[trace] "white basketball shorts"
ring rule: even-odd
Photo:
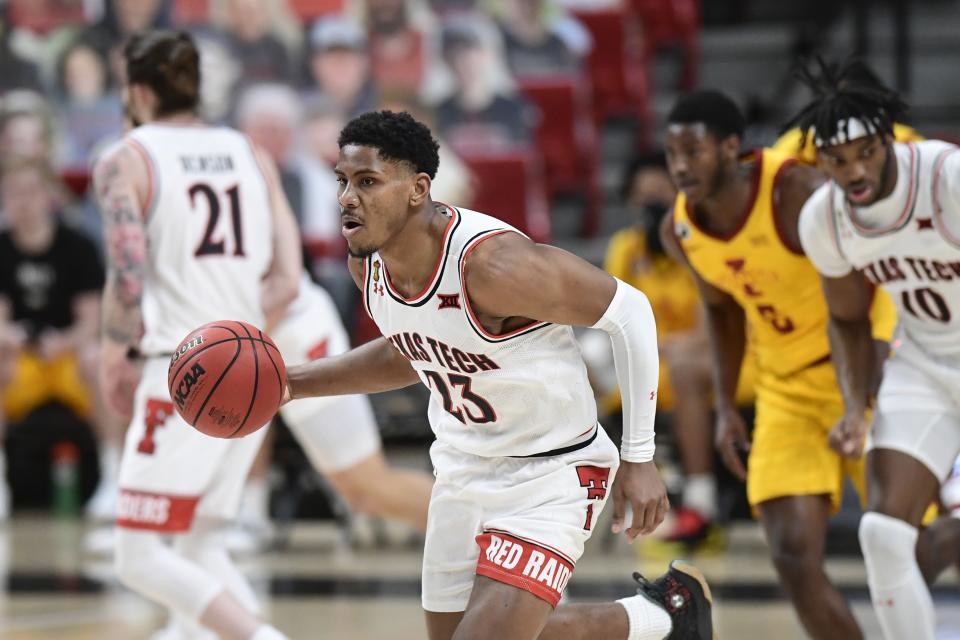
[[[243,438],[223,439],[206,436],[189,425],[176,413],[167,388],[168,357],[148,358],[135,397],[134,414],[127,433],[119,473],[119,497],[117,526],[173,533],[189,531],[195,516],[232,520],[236,516],[242,489],[253,461],[267,431],[265,427]]]
[[[567,453],[542,457],[510,458],[485,458],[465,453],[437,440],[430,449],[436,477],[429,509],[422,574],[422,608],[432,612],[457,612],[465,610],[477,574],[527,591],[556,606],[604,506],[619,463],[619,452],[601,427],[589,446]]]
[[[281,408],[281,416],[318,470],[328,473],[343,470],[360,462],[380,450],[381,442],[377,425],[369,400],[364,395],[352,395],[297,399]],[[311,283],[302,285],[298,299],[293,303],[287,317],[270,333],[287,365],[297,364],[328,356],[338,355],[350,349],[349,338],[341,322],[333,301],[323,289]]]
[[[948,477],[960,450],[960,365],[931,357],[905,338],[894,340],[892,356],[885,364],[883,381],[878,396],[876,416],[867,445],[868,450],[882,448],[900,451],[920,461],[942,482]]]

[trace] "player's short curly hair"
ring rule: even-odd
[[[745,122],[744,116],[733,100],[724,93],[713,90],[697,90],[683,96],[675,103],[668,116],[667,120],[668,124],[703,124],[709,132],[713,134],[717,140],[723,140],[731,136],[735,136],[742,139],[744,134]]]
[[[338,144],[341,149],[349,144],[376,148],[383,159],[407,163],[418,173],[426,173],[431,179],[435,178],[439,163],[438,151],[439,146],[428,127],[415,119],[409,113],[383,110],[365,113],[351,120],[342,130],[338,139]]]

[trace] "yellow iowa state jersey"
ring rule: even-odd
[[[816,164],[816,150],[813,143],[813,136],[808,134],[805,144],[801,145],[801,128],[794,128],[784,132],[771,148],[780,153],[793,156],[802,163],[812,165]],[[900,123],[894,123],[894,137],[897,142],[910,142],[923,141],[924,137],[911,127]]]
[[[692,267],[706,282],[730,294],[745,311],[751,345],[759,369],[780,376],[788,375],[824,358],[829,352],[827,329],[828,314],[818,272],[805,256],[792,250],[784,244],[775,217],[774,192],[778,177],[783,169],[796,161],[792,156],[766,149],[755,151],[752,161],[754,176],[754,197],[740,227],[724,237],[711,234],[697,225],[682,193],[678,194],[673,213],[675,233]]]
[[[658,337],[662,338],[671,334],[690,331],[696,328],[700,311],[700,298],[693,278],[685,268],[666,256],[651,256],[647,249],[646,234],[634,226],[615,233],[609,243],[603,268],[609,273],[643,292],[650,301],[657,323]]]

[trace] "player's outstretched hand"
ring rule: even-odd
[[[614,508],[612,530],[616,535],[624,530],[625,506],[629,503],[632,513],[632,525],[624,531],[628,541],[633,542],[638,536],[652,533],[663,520],[670,507],[665,487],[654,462],[634,463],[622,460],[613,485],[613,496]]]
[[[852,413],[846,413],[837,423],[830,432],[828,437],[829,445],[843,457],[857,459],[862,456],[866,437],[870,424],[864,411]]]
[[[740,455],[740,451],[749,451],[751,444],[749,438],[747,427],[739,411],[735,408],[718,409],[715,444],[725,465],[733,475],[743,482],[746,478],[746,470]]]

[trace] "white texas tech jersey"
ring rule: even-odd
[[[596,407],[579,347],[570,326],[537,322],[503,335],[488,334],[475,317],[462,281],[464,262],[479,242],[502,233],[519,232],[501,221],[481,213],[448,207],[451,216],[444,234],[441,254],[432,277],[421,293],[406,299],[392,287],[388,271],[378,252],[366,258],[362,297],[368,313],[395,348],[407,358],[431,393],[428,417],[437,438],[463,452],[481,456],[526,456],[551,451],[583,441],[592,435],[597,422]]]
[[[144,156],[151,173],[151,200],[145,218],[149,262],[143,301],[144,334],[140,348],[148,356],[172,352],[183,337],[199,325],[219,319],[241,320],[263,327],[264,318],[261,306],[260,281],[271,265],[273,229],[268,187],[247,137],[230,128],[193,125],[146,124],[129,133],[125,142]]]
[[[956,146],[932,140],[918,143],[893,145],[898,167],[897,185],[889,197],[866,208],[852,209],[842,190],[832,181],[819,189],[806,204],[801,215],[801,234],[806,252],[821,272],[832,277],[840,277],[854,269],[862,272],[870,281],[888,291],[898,307],[899,335],[911,341],[930,355],[954,359],[960,356],[960,155]],[[887,224],[870,224],[879,219]]]

